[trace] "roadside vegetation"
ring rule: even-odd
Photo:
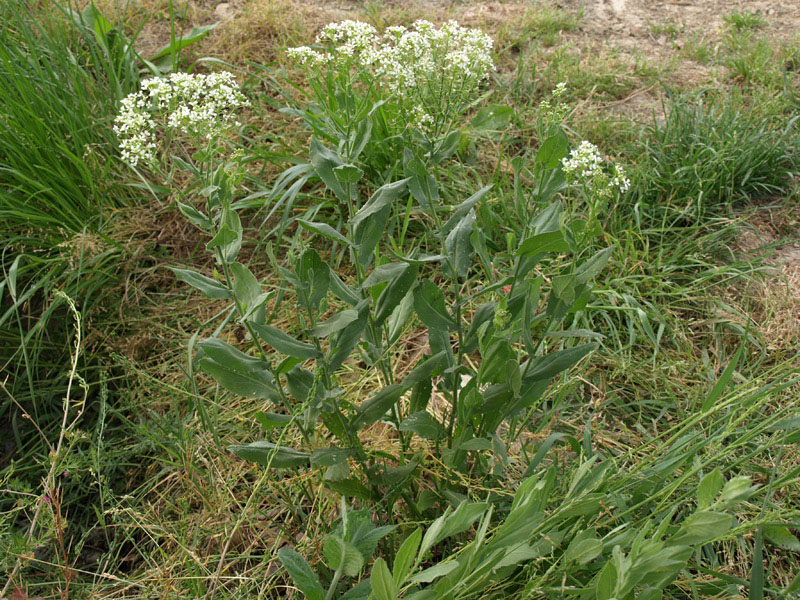
[[[648,21],[645,32],[671,46],[662,56],[590,36],[588,7],[547,2],[464,3],[372,2],[310,8],[301,2],[85,4],[0,0],[0,465],[0,598],[294,598],[342,600],[797,598],[800,593],[800,324],[798,40],[762,35],[775,25],[767,14],[736,10],[720,15],[720,29],[697,31],[676,20]]]

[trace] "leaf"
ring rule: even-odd
[[[598,344],[593,342],[556,351],[543,356],[530,359],[532,363],[525,376],[523,385],[529,385],[533,382],[550,378],[570,368],[595,349],[597,348]],[[523,373],[527,370],[523,367]]]
[[[178,279],[192,286],[200,291],[207,297],[211,299],[229,299],[233,297],[232,291],[218,282],[197,272],[173,267],[167,267],[173,271]]]
[[[371,573],[371,582],[373,591],[377,600],[397,600],[398,596],[398,591],[390,572],[383,558],[378,558],[373,565]]]
[[[710,472],[704,475],[699,484],[698,489],[698,508],[702,510],[707,508],[711,505],[722,488],[724,481],[723,476],[717,467]]]
[[[339,242],[349,247],[353,247],[353,243],[332,227],[325,223],[313,222],[298,218],[297,220],[303,228],[318,234],[331,240]]]
[[[599,575],[596,582],[595,595],[597,600],[613,600],[617,579],[617,573],[613,561],[608,560]]]
[[[234,277],[233,287],[233,291],[237,299],[245,304],[248,309],[252,310],[259,301],[265,298],[262,294],[262,289],[257,279],[247,267],[237,262],[228,265]]]
[[[470,123],[473,129],[477,131],[489,133],[492,139],[499,139],[498,132],[508,126],[514,116],[514,110],[508,106],[496,105],[489,105],[480,110]]]
[[[731,380],[743,351],[744,346],[742,344],[739,348],[733,358],[727,366],[724,371],[703,403],[701,409],[704,412],[711,409],[719,398],[727,385]]]
[[[565,552],[564,558],[566,562],[583,565],[591,561],[602,553],[603,545],[602,541],[594,538],[594,532],[590,530],[586,530],[573,538]]]
[[[414,368],[402,381],[402,385],[406,388],[412,387],[425,380],[429,381],[434,377],[438,375],[441,369],[447,365],[447,358],[446,353],[442,351],[417,364]]]
[[[587,260],[578,267],[575,272],[575,279],[579,284],[583,284],[587,283],[602,271],[614,249],[614,245],[600,251]]]
[[[323,146],[316,138],[312,138],[310,145],[310,154],[311,162],[317,174],[325,184],[335,195],[342,202],[348,202],[348,195],[335,173],[334,168],[344,164],[343,160],[333,151]]]
[[[189,221],[200,229],[207,230],[212,228],[213,224],[207,216],[193,206],[179,202],[177,202],[179,210]]]
[[[353,290],[343,282],[333,270],[329,268],[329,287],[331,292],[338,298],[352,307],[354,307],[363,299]]]
[[[393,262],[381,265],[375,268],[363,282],[361,286],[364,290],[394,279],[406,271],[409,265],[404,262]]]
[[[782,548],[796,552],[800,552],[800,540],[789,531],[788,527],[781,525],[764,525],[762,529],[765,538],[772,543]]]
[[[763,550],[762,531],[760,527],[756,534],[756,542],[753,555],[753,559],[751,571],[748,600],[763,600],[764,596],[764,571]]]
[[[357,183],[363,175],[363,171],[355,165],[351,164],[343,164],[333,168],[336,178],[343,183]]]
[[[317,358],[322,357],[322,353],[312,345],[304,342],[299,341],[277,328],[252,321],[251,325],[256,334],[266,343],[282,353],[291,356],[302,359]]]
[[[213,376],[218,383],[227,389],[242,396],[265,399],[275,399],[279,397],[274,378],[270,372],[268,363],[259,359],[250,356],[224,342],[215,338],[210,338],[200,342],[198,346],[202,349],[206,356],[197,362],[199,367]]]
[[[329,568],[336,571],[341,570],[346,575],[350,577],[356,577],[359,573],[364,565],[364,559],[360,552],[353,546],[346,542],[336,535],[328,535],[323,542],[323,550],[325,561]]]
[[[358,210],[351,220],[351,224],[355,227],[368,218],[378,214],[384,209],[388,207],[406,192],[408,179],[403,179],[398,181],[386,184],[377,189],[368,201]]]
[[[245,445],[231,445],[227,448],[239,457],[249,461],[255,462],[267,468],[283,469],[301,466],[305,466],[310,464],[310,458],[307,453],[298,451],[290,448],[282,447],[268,441],[258,441]]]
[[[399,426],[400,431],[409,431],[416,434],[423,439],[434,440],[440,439],[444,434],[444,430],[441,424],[432,416],[426,411],[419,411],[409,415]]]
[[[416,583],[429,583],[440,577],[447,575],[459,567],[459,564],[457,560],[452,560],[435,565],[414,575],[409,580]]]
[[[465,500],[460,503],[455,511],[445,516],[441,529],[434,538],[433,545],[451,536],[462,532],[469,528],[481,515],[483,515],[489,506],[487,503],[474,503]]]
[[[455,275],[462,278],[467,276],[471,262],[473,249],[471,241],[472,228],[476,220],[476,216],[473,210],[470,210],[458,223],[448,235],[445,240],[445,248]]]
[[[455,323],[446,308],[444,296],[439,287],[429,280],[424,278],[417,286],[414,296],[414,308],[423,324],[430,329],[441,331],[447,331],[455,327]]]
[[[418,267],[415,265],[408,265],[406,269],[402,270],[395,278],[391,280],[381,293],[377,301],[374,316],[376,325],[380,326],[389,316],[405,297],[413,287],[417,280],[416,278]]]
[[[278,557],[284,567],[288,572],[297,588],[305,595],[306,600],[324,600],[324,592],[318,579],[302,556],[294,550],[286,548],[282,548],[278,550]]]
[[[536,154],[535,160],[536,164],[541,166],[546,169],[554,169],[560,164],[561,160],[567,156],[568,150],[568,139],[565,133],[559,129],[557,133],[546,139],[542,144]]]
[[[400,399],[406,388],[399,384],[390,384],[360,406],[351,421],[351,427],[356,430],[360,429],[377,421],[386,414],[393,405]]]
[[[298,265],[296,274],[303,287],[302,292],[303,302],[309,308],[318,310],[321,302],[325,297],[330,286],[331,270],[328,264],[323,261],[317,252],[313,249],[308,249],[303,254]]]
[[[312,336],[322,338],[339,331],[343,329],[358,319],[358,311],[351,309],[347,309],[340,312],[326,320],[317,324],[310,332]]]
[[[569,250],[569,246],[564,237],[561,231],[552,231],[534,235],[522,241],[516,252],[517,255],[526,256],[533,256],[550,252],[565,252]]]
[[[408,178],[408,188],[413,198],[427,211],[435,210],[439,205],[439,195],[438,186],[434,177],[429,172],[424,163],[418,157],[411,160],[406,160],[404,166],[405,174]]]
[[[346,463],[349,457],[354,454],[354,450],[333,447],[315,450],[310,457],[311,466],[331,467],[337,464]]]
[[[686,518],[679,530],[670,540],[670,544],[692,546],[705,544],[720,538],[731,528],[732,518],[729,514],[709,511],[699,511]]]
[[[368,312],[369,308],[369,300],[365,299],[354,308],[358,314],[358,318],[338,332],[328,351],[327,358],[328,364],[331,371],[337,370],[350,355],[360,340],[367,325]]]
[[[393,579],[397,587],[401,587],[405,581],[414,563],[415,558],[421,542],[422,532],[420,528],[416,528],[404,541],[398,550],[393,565]]]
[[[199,41],[207,35],[212,30],[219,25],[219,22],[208,25],[193,27],[188,33],[177,38],[170,43],[161,48],[158,52],[148,60],[154,61],[160,58],[178,53],[182,49]]]
[[[268,431],[274,428],[280,428],[284,427],[290,423],[292,419],[291,415],[289,415],[260,411],[255,414],[256,419],[261,425],[263,430]]]
[[[333,480],[324,480],[324,485],[331,490],[345,497],[351,497],[372,502],[374,499],[372,492],[368,488],[358,481],[354,479]]]
[[[451,216],[442,228],[442,235],[446,235],[452,231],[483,197],[492,189],[493,185],[489,185],[482,188],[460,204],[458,205]]]

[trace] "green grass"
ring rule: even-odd
[[[567,122],[574,147],[583,135],[630,168],[634,186],[628,194],[609,203],[600,216],[604,233],[594,244],[616,247],[588,305],[570,315],[571,325],[603,334],[601,348],[581,367],[557,379],[547,400],[532,413],[523,448],[510,450],[514,463],[501,487],[465,477],[466,495],[475,501],[494,500],[498,525],[525,468],[544,479],[551,468],[556,479],[540,500],[556,532],[592,531],[605,542],[632,551],[627,535],[662,522],[678,523],[698,506],[700,481],[716,468],[725,480],[749,475],[759,489],[733,507],[732,530],[696,551],[663,598],[795,598],[798,591],[798,388],[800,339],[774,335],[770,314],[782,310],[760,286],[779,286],[769,257],[739,247],[750,222],[773,217],[782,236],[791,237],[796,229],[797,116],[800,105],[792,80],[796,47],[778,48],[745,33],[765,26],[763,16],[742,12],[724,17],[739,39],[725,38],[718,54],[705,39],[685,46],[681,54],[708,66],[724,65],[735,77],[710,90],[667,94],[651,120],[610,114],[609,104],[654,84],[675,65],[639,60],[613,49],[567,42],[586,17],[539,2],[517,23],[500,24],[501,71],[490,86],[490,102],[511,105],[516,115],[499,135],[467,138],[457,158],[441,166],[442,199],[453,204],[487,183],[496,185],[477,215],[490,244],[504,248],[506,235],[521,230],[512,207],[516,198],[534,198],[535,181],[515,177],[511,160],[535,154],[534,122],[539,102],[559,81],[567,81],[574,111]],[[263,437],[255,416],[265,402],[235,397],[201,377],[187,377],[191,335],[212,336],[220,318],[220,303],[193,298],[161,266],[182,261],[209,274],[214,268],[197,251],[203,241],[192,230],[176,227],[166,212],[140,219],[132,208],[134,175],[118,166],[110,124],[125,80],[63,22],[5,0],[0,37],[0,211],[3,220],[0,300],[0,438],[13,439],[13,450],[3,455],[0,489],[17,491],[0,499],[0,572],[9,573],[19,554],[33,553],[14,580],[30,597],[111,598],[190,597],[301,598],[275,556],[280,547],[295,547],[323,574],[322,542],[339,518],[339,498],[324,486],[319,472],[269,471],[234,458],[225,447]],[[30,543],[25,537],[49,463],[46,443],[36,434],[35,423],[52,443],[57,436],[75,326],[66,305],[52,296],[60,288],[77,301],[85,340],[76,372],[89,384],[88,403],[60,460],[61,511],[45,511]],[[559,544],[470,598],[571,598],[592,582],[598,563],[567,565]],[[306,143],[269,99],[248,116],[257,135],[247,141],[254,160],[248,188],[271,189],[257,173],[274,171]],[[246,257],[259,280],[278,285],[266,248],[271,245],[280,259],[304,239],[291,227],[280,241],[267,236],[273,225],[247,208],[241,215],[250,226]],[[586,467],[597,508],[585,514],[570,514],[571,479],[591,460],[607,469]],[[405,520],[378,552],[391,563],[398,545],[420,523]],[[289,216],[317,209],[322,191],[306,187],[295,199]],[[431,445],[423,481],[449,478]],[[445,557],[473,547],[472,529],[439,550]],[[577,197],[568,197],[568,219],[581,219],[587,210]],[[278,323],[297,323],[289,301],[281,305]],[[384,5],[371,2],[367,13],[383,19]],[[246,334],[233,327],[229,342],[242,342]],[[328,197],[317,219],[334,212]],[[413,330],[408,348],[424,347]],[[63,529],[52,521],[56,513],[68,520]],[[360,382],[345,392],[358,399]],[[399,516],[380,514],[380,524]]]
[[[658,119],[644,131],[637,151],[637,176],[640,181],[638,193],[641,200],[652,204],[672,207],[698,216],[740,200],[750,201],[784,193],[791,187],[792,177],[798,166],[797,152],[798,132],[795,118],[787,121],[771,116],[758,116],[733,98],[720,99],[718,95],[701,92],[682,96],[670,96],[663,108],[663,121]]]

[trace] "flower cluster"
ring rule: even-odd
[[[538,131],[542,137],[546,136],[552,127],[561,125],[570,111],[570,107],[562,99],[566,92],[567,88],[566,82],[559,82],[551,93],[551,97],[540,102],[537,118]]]
[[[623,167],[615,164],[611,173],[604,169],[604,162],[596,145],[584,140],[579,144],[578,148],[572,150],[569,157],[562,160],[562,168],[568,179],[572,182],[584,185],[593,193],[600,197],[610,197],[615,190],[621,194],[626,193],[630,186],[630,181]]]
[[[209,74],[172,73],[168,78],[152,78],[143,80],[140,91],[129,95],[122,100],[120,111],[115,121],[114,131],[120,139],[121,154],[123,159],[134,167],[140,162],[151,163],[155,161],[157,126],[189,136],[209,139],[222,134],[231,126],[239,123],[235,119],[236,111],[250,103],[240,91],[232,74],[227,72]]]
[[[350,70],[357,69],[362,77],[366,76],[393,95],[410,115],[410,121],[422,129],[433,127],[434,115],[443,120],[452,118],[464,109],[474,97],[480,85],[495,68],[492,56],[493,39],[478,29],[462,27],[455,21],[449,21],[437,29],[431,22],[424,20],[415,21],[410,28],[399,26],[387,27],[381,35],[371,25],[357,21],[347,20],[325,26],[317,38],[318,49],[305,46],[287,49],[287,56],[300,65],[313,70],[319,67]]]

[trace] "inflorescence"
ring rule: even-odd
[[[156,159],[156,138],[159,125],[166,131],[178,132],[188,136],[207,139],[221,135],[232,126],[239,124],[235,116],[239,109],[250,104],[241,92],[233,75],[227,72],[207,74],[172,73],[168,78],[150,78],[142,82],[140,91],[131,94],[122,100],[120,111],[115,121],[114,131],[120,139],[121,158],[135,168],[139,163],[153,163]]]
[[[462,27],[455,21],[449,21],[437,29],[430,21],[418,20],[409,28],[398,26],[387,27],[382,35],[371,25],[359,21],[347,20],[325,26],[317,38],[317,49],[306,46],[287,49],[287,55],[299,64],[311,70],[322,67],[337,69],[356,69],[372,78],[409,108],[414,124],[423,129],[430,127],[437,118],[447,120],[462,110],[473,99],[480,85],[495,68],[492,57],[493,39],[478,29]]]

